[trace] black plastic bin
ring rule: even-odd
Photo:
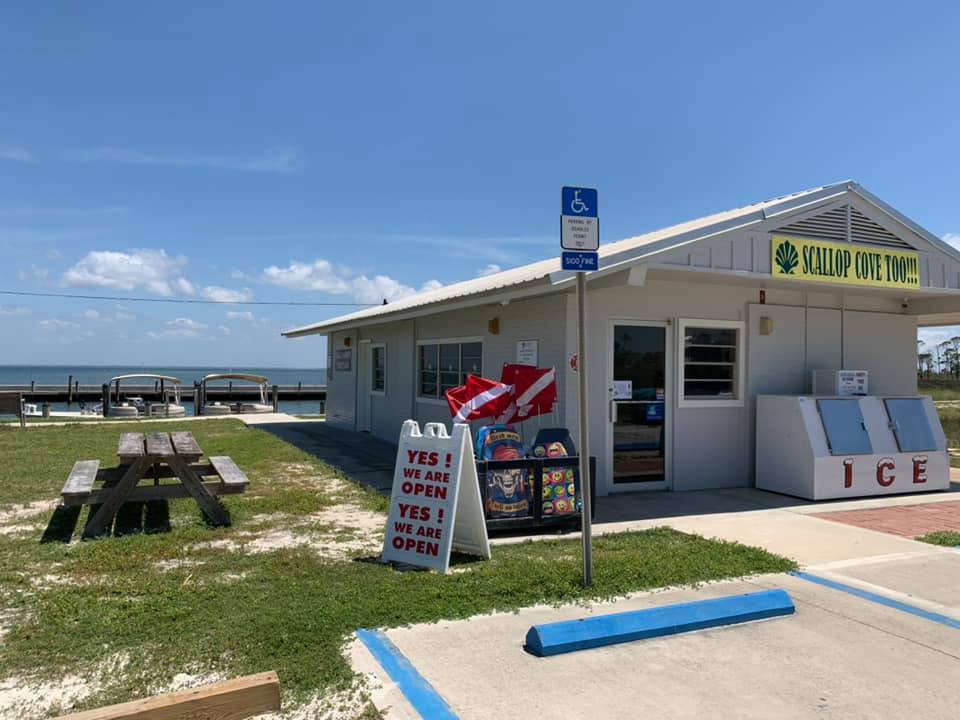
[[[540,499],[542,497],[544,468],[553,469],[571,467],[578,469],[580,458],[576,456],[546,458],[522,458],[511,460],[499,460],[477,461],[476,466],[488,533],[533,530],[551,531],[580,529],[582,511],[559,515],[543,515]],[[487,509],[487,489],[486,480],[487,470],[527,469],[529,479],[531,472],[533,477],[531,503],[531,512],[525,516],[495,518],[489,517]],[[591,518],[595,517],[596,501],[596,458],[592,455],[589,459],[591,510]],[[578,497],[583,495],[579,476],[576,481]]]

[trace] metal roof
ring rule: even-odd
[[[599,252],[599,271],[590,274],[591,279],[622,269],[640,259],[708,238],[719,233],[761,222],[779,214],[797,210],[816,203],[825,202],[849,192],[856,193],[955,258],[960,259],[954,249],[887,205],[851,180],[814,188],[715,214],[615,242],[601,245]],[[514,296],[532,295],[561,289],[573,279],[573,274],[562,272],[559,256],[550,259],[415,294],[387,304],[362,310],[283,332],[285,337],[298,337],[400,319],[429,312],[459,306],[466,306],[491,301],[490,295],[505,299]]]

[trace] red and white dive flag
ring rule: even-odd
[[[497,422],[501,424],[520,422],[534,416],[552,412],[557,398],[556,377],[555,368],[542,369],[527,365],[517,364],[508,364],[504,366],[501,378],[501,384],[512,387],[511,402],[497,417]]]
[[[513,390],[512,386],[468,374],[465,385],[449,390],[445,394],[454,423],[462,423],[502,414],[510,404]]]

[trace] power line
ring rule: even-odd
[[[37,292],[0,290],[0,295],[54,298],[133,302],[164,303],[193,304],[270,306],[338,306],[365,307],[379,305],[379,303],[320,302],[278,301],[231,301],[179,298],[118,297],[61,293]]]

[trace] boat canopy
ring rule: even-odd
[[[143,379],[168,382],[178,385],[182,382],[176,377],[147,373],[140,373],[138,374],[130,374],[118,376],[111,378],[109,382],[112,384],[133,379]]]
[[[269,382],[267,377],[253,374],[235,373],[226,373],[224,374],[211,374],[204,377],[201,381],[202,384],[223,380],[236,380],[245,381],[261,385],[265,385]]]

